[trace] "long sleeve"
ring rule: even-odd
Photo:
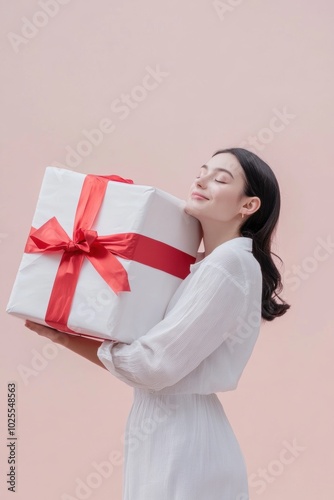
[[[246,296],[249,292],[242,263],[239,259],[232,255],[230,259],[224,260],[224,265],[212,263],[203,263],[190,278],[182,294],[172,309],[167,313],[163,319],[145,334],[130,344],[105,340],[100,346],[97,353],[100,360],[112,374],[129,385],[135,387],[150,389],[156,391],[175,384],[193,370],[225,341],[236,326],[238,317],[244,313],[246,305]]]

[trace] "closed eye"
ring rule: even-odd
[[[215,180],[216,182],[221,183],[228,184],[226,182],[217,180],[216,178]],[[200,176],[196,176],[196,180],[198,178],[200,178]]]

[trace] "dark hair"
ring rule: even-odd
[[[237,158],[245,174],[245,181],[244,196],[255,196],[260,198],[261,204],[260,208],[246,219],[240,227],[240,232],[241,236],[250,237],[253,241],[253,255],[258,261],[261,267],[263,280],[262,295],[262,319],[272,322],[276,317],[284,315],[291,306],[278,296],[277,292],[281,292],[283,288],[280,273],[270,255],[274,255],[283,263],[282,259],[270,250],[273,234],[277,226],[279,217],[281,200],[279,186],[274,173],[267,163],[266,163],[255,154],[243,148],[230,148],[216,151],[212,156],[221,153],[231,153]],[[273,298],[277,298],[281,303],[276,302]]]

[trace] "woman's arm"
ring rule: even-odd
[[[26,319],[25,326],[31,330],[35,331],[37,334],[48,338],[54,342],[62,345],[92,362],[106,369],[105,365],[101,362],[97,356],[97,351],[102,342],[97,341],[79,336],[70,335],[31,321],[27,320]]]
[[[121,342],[115,345],[109,341],[103,342],[97,352],[99,358],[113,375],[131,386],[157,391],[175,384],[187,375],[224,342],[229,342],[231,334],[237,329],[239,320],[243,320],[249,307],[249,292],[250,282],[254,280],[252,275],[245,275],[243,265],[232,255],[229,260],[225,256],[225,264],[217,264],[203,263],[190,280],[177,302],[164,318],[147,332],[128,345]]]

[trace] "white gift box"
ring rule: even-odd
[[[113,339],[129,343],[145,333],[162,319],[169,301],[183,279],[164,271],[130,259],[115,256],[126,270],[131,291],[122,291],[116,294],[86,257],[83,260],[66,326],[75,333],[99,339]],[[201,239],[201,228],[198,220],[184,212],[185,201],[152,186],[131,184],[109,180],[104,197],[97,215],[90,229],[97,231],[98,235],[113,235],[121,233],[136,233],[162,242],[191,256],[194,263]],[[24,253],[16,277],[6,310],[10,314],[48,326],[45,319],[51,293],[62,256],[64,251],[57,251],[46,253]],[[44,176],[32,224],[32,228],[39,228],[54,216],[71,240],[77,207],[86,174],[71,171],[54,167],[47,167]],[[66,328],[56,328],[60,331],[66,331]],[[66,295],[66,286],[62,292]]]

